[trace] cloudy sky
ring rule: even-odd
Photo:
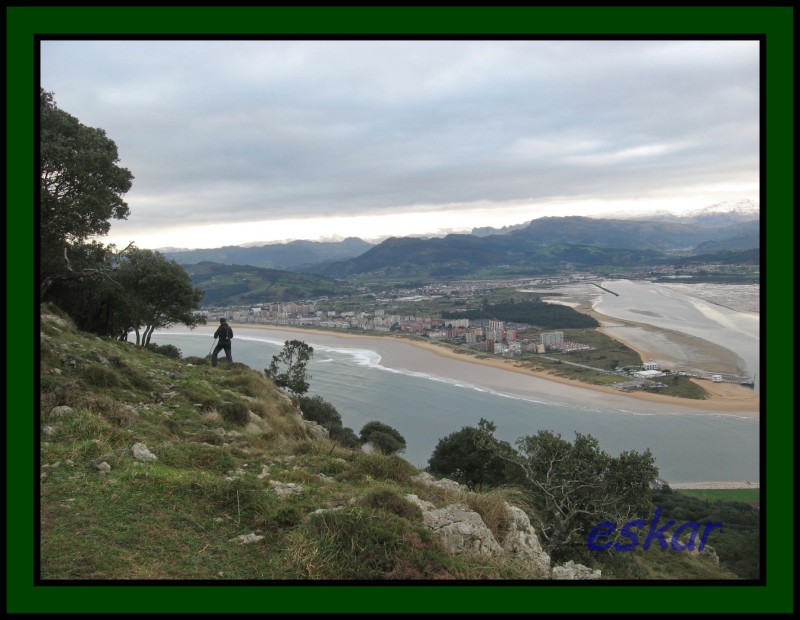
[[[121,164],[136,177],[126,199],[132,211],[127,221],[113,223],[105,242],[149,248],[195,248],[296,239],[366,238],[465,231],[474,227],[518,224],[542,216],[655,210],[686,211],[725,201],[759,200],[759,49],[756,41],[286,41],[45,41],[41,43],[41,87],[54,93],[56,104],[89,126],[102,128],[118,146]]]

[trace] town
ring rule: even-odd
[[[366,285],[360,285],[351,297],[344,299],[323,297],[319,299],[264,303],[255,305],[207,307],[200,311],[211,320],[222,315],[235,322],[337,331],[364,332],[373,335],[406,335],[457,348],[461,352],[516,360],[555,370],[560,374],[571,371],[573,378],[594,383],[604,383],[622,391],[668,389],[667,377],[694,378],[740,383],[742,379],[684,369],[663,369],[653,360],[642,360],[632,353],[627,359],[618,354],[579,357],[570,354],[598,352],[596,333],[591,339],[587,329],[544,329],[526,323],[478,318],[442,318],[441,308],[470,307],[494,294],[509,295],[511,291],[524,295],[547,294],[557,296],[552,287],[583,283],[600,288],[601,277],[587,273],[573,274],[566,276],[421,284],[413,287],[397,288],[384,287],[377,292]],[[601,341],[602,354],[610,346],[607,342]],[[423,306],[427,311],[412,310]]]

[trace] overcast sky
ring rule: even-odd
[[[102,128],[119,148],[120,163],[136,177],[126,199],[132,212],[126,222],[114,222],[105,242],[149,248],[207,248],[256,242],[358,236],[366,239],[516,224],[547,215],[593,215],[614,211],[690,210],[725,201],[759,200],[759,49],[756,41],[44,41],[41,45],[41,86],[55,95],[56,105],[89,126]]]

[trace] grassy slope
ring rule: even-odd
[[[42,579],[237,579],[509,579],[530,578],[514,565],[449,555],[423,526],[420,511],[403,497],[410,492],[439,506],[459,501],[469,504],[496,531],[505,524],[493,516],[504,498],[522,504],[510,489],[477,494],[427,487],[410,479],[419,471],[400,458],[348,450],[308,433],[294,405],[261,374],[240,364],[213,369],[200,358],[172,359],[119,342],[79,333],[61,318],[43,320],[41,350],[40,556]],[[732,577],[707,563],[681,558],[691,564],[685,573]],[[280,500],[271,490],[270,480],[299,485],[304,491]],[[130,454],[134,443],[144,443],[158,458],[153,462],[139,462]],[[674,576],[675,563],[669,569],[647,568],[648,577]],[[249,534],[263,537],[255,544],[240,544],[236,537]],[[65,404],[74,410],[60,417],[52,409]],[[94,465],[106,462],[111,471],[102,474]]]

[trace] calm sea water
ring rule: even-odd
[[[482,417],[497,423],[496,436],[512,443],[518,438],[546,428],[572,440],[576,431],[597,437],[603,450],[615,455],[622,451],[652,449],[662,477],[672,482],[758,480],[758,421],[730,415],[700,414],[656,415],[617,410],[585,408],[522,398],[513,394],[502,394],[447,378],[387,368],[381,365],[379,355],[374,351],[352,348],[352,343],[342,337],[340,347],[315,344],[313,333],[301,338],[316,350],[309,367],[311,389],[309,395],[320,395],[336,407],[344,423],[357,433],[367,421],[378,420],[398,429],[408,442],[404,457],[419,468],[425,467],[439,439],[466,426],[475,426]],[[298,338],[296,333],[268,333],[253,329],[238,328],[233,347],[234,359],[260,371],[267,367],[272,357],[280,351],[285,340]],[[173,328],[153,335],[153,342],[176,345],[184,355],[207,356],[213,341],[209,334]]]

